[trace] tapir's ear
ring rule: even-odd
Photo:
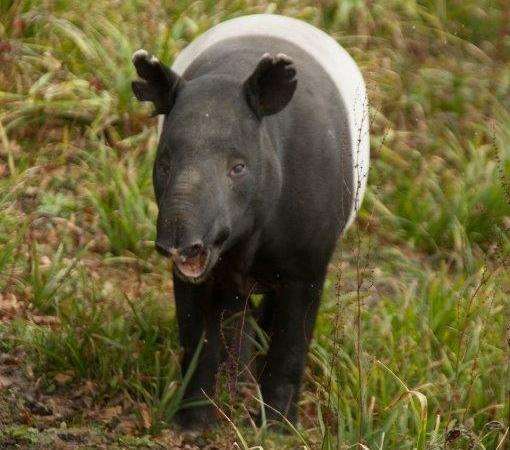
[[[155,107],[154,115],[169,113],[174,103],[178,89],[183,85],[183,80],[169,68],[160,62],[156,57],[149,55],[147,51],[140,49],[133,54],[132,61],[141,80],[132,81],[132,89],[137,99],[141,101],[149,101],[153,103]]]
[[[266,53],[262,57],[254,71],[245,82],[243,88],[249,105],[259,119],[263,117],[277,113],[283,109],[290,101],[297,87],[296,70],[292,60],[287,55],[280,53],[275,56]]]

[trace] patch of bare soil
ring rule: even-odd
[[[0,353],[0,449],[103,449],[154,448],[195,450],[202,449],[225,449],[224,445],[207,443],[204,436],[180,433],[173,430],[164,430],[159,436],[149,436],[148,431],[151,425],[146,405],[138,403],[125,394],[107,400],[99,399],[96,395],[98,388],[92,381],[74,383],[72,374],[66,373],[58,374],[50,381],[35,377],[25,360],[25,355],[19,351],[12,351],[7,353]]]

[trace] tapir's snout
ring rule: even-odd
[[[171,247],[169,248],[156,240],[156,248],[160,253],[171,257],[177,269],[181,275],[189,281],[198,282],[205,278],[206,273],[209,268],[210,257],[212,253],[211,249],[205,247],[202,241],[197,241],[190,245],[180,248]]]
[[[157,226],[157,238],[155,244],[156,250],[162,255],[166,257],[171,257],[178,274],[187,281],[194,283],[199,283],[205,280],[214,266],[221,252],[223,245],[230,235],[230,231],[229,227],[222,225],[220,220],[216,220],[211,224],[211,228],[208,230],[196,226],[177,224],[171,221],[164,221],[171,226]],[[202,233],[192,230],[199,230],[203,229]]]
[[[231,214],[228,201],[226,201],[228,186],[213,165],[198,162],[193,160],[181,166],[176,164],[174,171],[168,179],[158,203],[159,211],[156,228],[157,234],[155,245],[157,251],[164,256],[172,258],[177,274],[186,281],[198,283],[206,279],[216,262],[228,238],[232,236],[231,229]]]
[[[168,257],[171,255],[171,248],[169,243],[164,240],[160,239],[157,239],[155,243],[155,247],[157,252],[163,256]]]

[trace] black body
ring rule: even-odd
[[[187,388],[186,399],[214,396],[218,370],[225,358],[240,356],[224,345],[222,325],[231,314],[249,312],[249,295],[254,292],[264,292],[261,310],[256,315],[270,339],[269,350],[257,374],[269,418],[281,419],[280,412],[293,422],[297,420],[297,404],[304,365],[329,261],[351,210],[353,199],[352,160],[349,132],[344,103],[330,77],[312,57],[290,42],[273,38],[252,37],[222,41],[202,53],[180,77],[146,54],[135,55],[134,62],[142,81],[135,81],[133,87],[138,99],[153,101],[157,112],[165,115],[154,173],[155,190],[159,208],[156,244],[160,252],[174,257],[174,288],[180,339],[184,352],[182,368],[185,372],[203,333],[205,340],[197,368]],[[180,422],[188,428],[211,423],[211,406],[182,410]],[[248,326],[238,325],[230,329],[229,335],[248,331]],[[194,278],[184,273],[201,273]]]

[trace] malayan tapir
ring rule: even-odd
[[[295,422],[302,375],[328,265],[338,239],[356,216],[366,185],[369,157],[368,108],[364,81],[354,61],[338,43],[322,31],[302,21],[278,15],[261,14],[241,17],[219,24],[196,39],[179,54],[170,68],[142,49],[133,54],[133,63],[140,78],[131,84],[137,100],[152,102],[160,119],[160,137],[152,175],[158,209],[156,247],[160,253],[173,259],[174,291],[180,342],[183,349],[182,371],[186,372],[201,342],[197,365],[186,389],[185,400],[213,398],[219,367],[231,352],[225,342],[224,321],[238,313],[250,313],[249,295],[259,291],[264,297],[255,316],[269,338],[269,348],[257,374],[267,417]],[[215,414],[212,404],[182,410],[178,418],[182,426],[194,428],[210,424]]]

